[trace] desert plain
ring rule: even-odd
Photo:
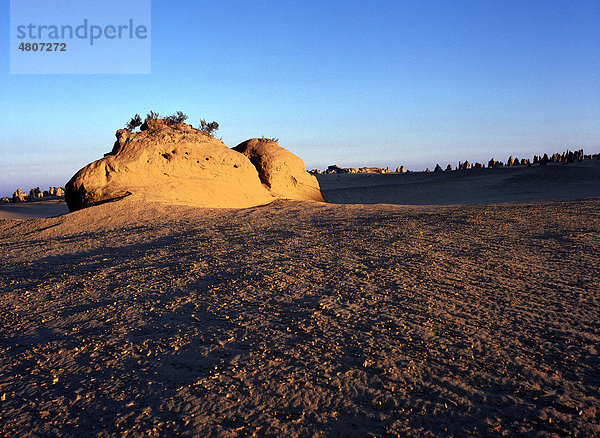
[[[70,213],[60,201],[0,206],[0,436],[275,436],[279,437],[398,436],[600,436],[600,160],[566,165],[392,175],[321,175],[318,182],[329,203],[280,199],[266,205],[239,209],[200,208],[138,199],[135,195]]]

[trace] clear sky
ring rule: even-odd
[[[600,152],[600,0],[573,0],[383,1],[324,0],[231,1],[173,0],[152,2],[152,74],[144,75],[9,75],[9,1],[0,0],[0,109],[0,195],[12,194],[16,187],[63,185],[77,170],[111,150],[115,133],[136,113],[144,115],[151,109],[165,115],[182,109],[196,126],[201,118],[220,122],[219,135],[230,148],[251,137],[279,137],[280,144],[303,158],[308,168],[324,168],[331,163],[346,166],[404,166],[413,170],[462,161],[506,160],[509,155],[523,157],[584,147],[587,152]],[[136,58],[115,58],[114,63],[136,63]]]

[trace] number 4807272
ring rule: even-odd
[[[23,43],[23,42],[19,45],[18,49],[22,51],[66,51],[66,43]]]

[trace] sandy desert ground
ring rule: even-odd
[[[331,203],[284,201],[247,209],[202,209],[156,203],[142,204],[133,197],[51,218],[0,220],[0,435],[5,436],[450,436],[600,436],[600,198],[531,201],[526,197],[553,178],[504,185],[512,188],[511,203],[494,204],[495,198],[469,198],[480,205],[398,205],[403,191],[390,185],[341,182],[334,175],[320,181]],[[557,179],[573,197],[599,196],[572,187],[598,187],[598,178]],[[446,181],[420,198],[433,200],[440,187],[459,187],[459,182]]]
[[[38,201],[22,203],[16,203],[0,204],[0,219],[29,219],[53,217],[69,213],[69,211],[63,196],[59,198],[49,199],[45,199]]]
[[[367,204],[386,203],[409,205],[426,205],[477,204],[582,198],[587,197],[600,197],[600,160],[586,160],[580,162],[565,164],[551,163],[544,167],[535,166],[531,167],[520,166],[484,169],[457,170],[450,172],[429,173],[419,172],[400,174],[322,174],[317,176],[322,189],[331,203],[363,203]]]

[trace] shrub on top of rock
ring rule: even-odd
[[[142,121],[140,116],[138,115],[140,114],[135,114],[135,116],[127,123],[126,128],[127,130],[131,132],[142,125]]]
[[[200,130],[205,133],[209,135],[213,136],[215,132],[219,129],[219,125],[217,122],[213,121],[209,123],[202,119],[200,122]]]
[[[181,111],[177,111],[176,113],[172,115],[165,118],[165,121],[169,124],[175,124],[183,122],[188,119],[188,116]]]
[[[89,164],[74,175],[65,187],[66,202],[71,211],[132,195],[141,200],[154,200],[203,207],[241,208],[265,204],[280,198],[324,201],[317,180],[307,172],[301,159],[281,147],[275,141],[255,139],[246,142],[250,147],[243,150],[229,148],[206,131],[213,132],[218,126],[217,122],[206,123],[204,131],[181,122],[170,122],[152,113],[141,126],[141,132],[131,132],[125,129],[118,130],[112,151],[103,158]]]

